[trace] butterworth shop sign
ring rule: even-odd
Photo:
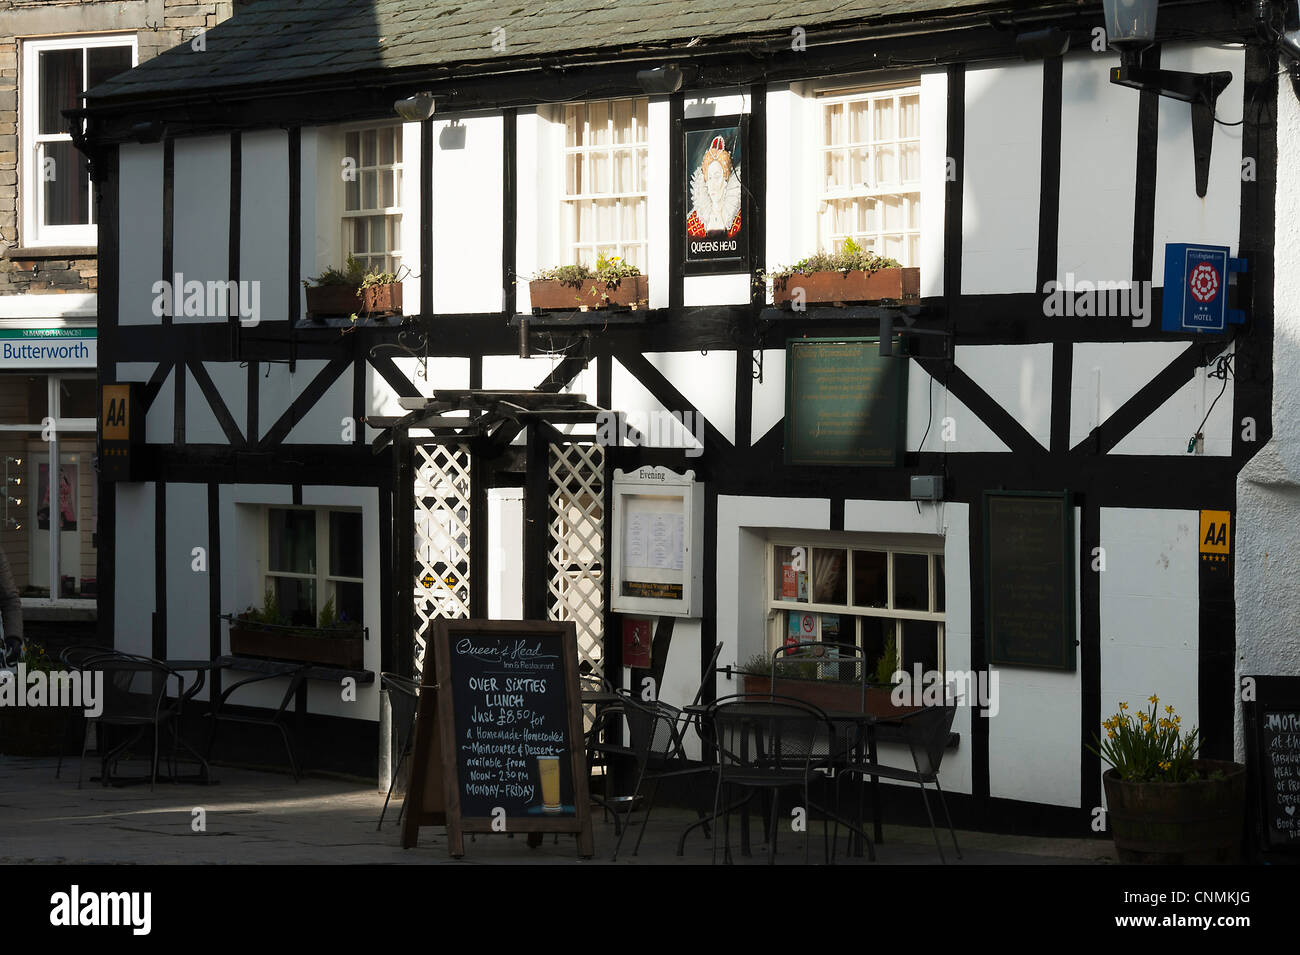
[[[0,370],[65,368],[72,367],[95,368],[97,358],[97,338],[95,329],[56,328],[52,329],[22,329],[0,330]]]

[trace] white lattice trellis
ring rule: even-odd
[[[421,672],[432,620],[468,618],[470,614],[470,508],[472,489],[470,478],[470,452],[462,446],[415,445],[414,485],[415,559],[414,606],[416,618],[414,655],[416,674]]]
[[[548,465],[550,529],[548,603],[550,619],[575,621],[580,662],[588,663],[592,677],[603,677],[603,527],[604,505],[603,450],[599,445],[551,445]]]

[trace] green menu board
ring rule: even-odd
[[[896,466],[901,462],[905,433],[907,372],[910,362],[904,357],[880,357],[878,339],[800,339],[788,341],[785,435],[785,461],[791,465],[836,466]]]
[[[985,492],[984,499],[986,630],[989,663],[1046,668],[1070,671],[1076,670],[1074,539],[1073,507],[1068,492],[1006,492]]]

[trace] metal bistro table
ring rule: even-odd
[[[877,726],[893,726],[898,722],[896,717],[881,717],[865,711],[823,711],[834,724],[852,727],[854,745],[860,758],[860,747],[866,746],[868,760],[873,763],[877,762]],[[872,819],[873,824],[872,843],[880,845],[883,841],[879,796],[879,778],[872,775],[871,782]],[[688,714],[696,724],[698,733],[704,740],[703,728],[699,726],[699,721],[708,709],[708,705],[700,704],[683,707],[683,713]],[[677,855],[682,857],[687,835],[694,829],[716,820],[716,816],[711,815],[688,825],[679,838]],[[857,833],[853,833],[854,855],[858,857],[862,856],[862,845]],[[747,817],[742,822],[742,851],[748,846]],[[874,848],[870,842],[867,847],[871,860],[875,858]],[[755,700],[767,699],[759,694]]]

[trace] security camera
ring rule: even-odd
[[[430,92],[421,92],[395,102],[394,109],[401,118],[409,122],[421,122],[430,118],[435,113],[435,104],[434,95]]]

